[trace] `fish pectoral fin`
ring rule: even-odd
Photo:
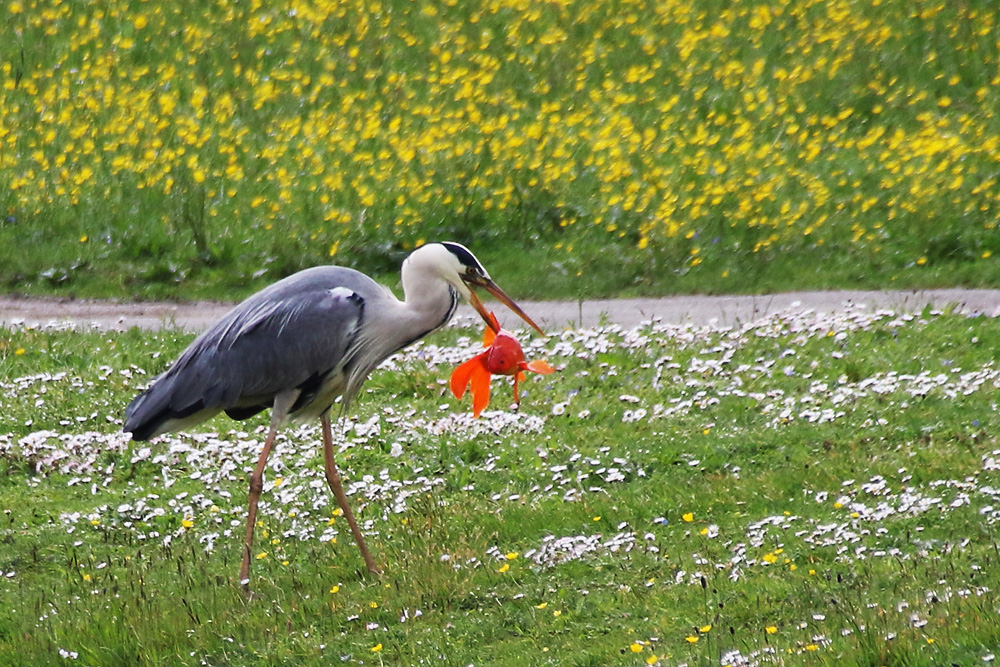
[[[542,374],[552,374],[556,369],[547,362],[543,360],[534,360],[525,364],[524,368],[535,373]]]

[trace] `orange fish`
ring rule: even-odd
[[[493,322],[485,329],[483,342],[486,350],[460,365],[453,371],[450,382],[451,389],[456,398],[461,399],[470,385],[473,398],[473,414],[477,418],[488,405],[490,394],[490,381],[493,374],[514,376],[514,401],[519,405],[519,393],[518,384],[526,378],[525,370],[546,375],[556,370],[544,360],[526,362],[521,345],[511,333],[500,328],[493,313],[489,313]]]

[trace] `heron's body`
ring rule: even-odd
[[[423,292],[417,303],[402,303],[388,290],[362,273],[347,268],[331,266],[304,270],[278,282],[246,299],[196,340],[156,382],[128,406],[125,427],[137,441],[193,426],[224,411],[233,419],[244,419],[272,406],[277,395],[289,391],[297,394],[287,417],[296,420],[319,418],[340,395],[349,401],[375,366],[388,356],[447,323],[457,307],[458,293],[445,281],[430,281],[433,292]]]
[[[278,430],[289,419],[319,418],[322,422],[324,461],[327,480],[349,524],[370,572],[378,571],[354,519],[334,463],[330,409],[339,396],[345,405],[354,397],[371,371],[387,357],[449,322],[461,297],[469,301],[492,327],[499,328],[469,286],[482,286],[540,331],[521,309],[502,292],[471,252],[455,243],[431,243],[417,249],[405,260],[401,273],[404,301],[362,273],[351,269],[331,266],[308,269],[285,278],[243,301],[189,346],[175,363],[127,406],[124,429],[139,441],[192,426],[223,412],[235,419],[244,419],[271,407],[271,426],[250,482],[248,517],[240,579],[247,586],[257,505],[263,485],[263,473]]]

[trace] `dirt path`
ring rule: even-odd
[[[821,313],[835,312],[851,305],[872,308],[886,308],[903,312],[919,311],[925,307],[940,308],[954,306],[963,312],[1000,316],[1000,290],[937,289],[913,291],[852,291],[796,292],[751,296],[689,296],[572,302],[522,302],[524,309],[544,327],[551,329],[595,325],[605,321],[631,326],[655,317],[667,323],[702,325],[713,323],[724,325],[747,321],[788,309],[811,310]],[[134,326],[145,329],[176,328],[192,331],[204,330],[225,313],[232,304],[212,302],[172,303],[132,303],[98,300],[37,299],[0,296],[0,325],[24,324],[69,323],[80,326],[96,326],[103,329],[126,329]],[[471,308],[461,307],[458,314],[473,315]],[[515,326],[510,318],[501,316],[502,321]],[[498,316],[506,309],[498,307]]]

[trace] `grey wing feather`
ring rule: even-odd
[[[364,301],[356,294],[345,289],[341,294],[325,290],[300,295],[294,300],[260,305],[236,319],[217,341],[208,341],[213,347],[209,354],[200,353],[194,363],[213,377],[212,389],[219,395],[211,397],[210,403],[223,407],[231,406],[242,397],[269,396],[298,387],[317,375],[324,375],[338,366],[355,336],[363,314]]]
[[[359,292],[377,295],[371,288],[383,289],[362,274],[338,267],[324,267],[306,271],[279,282],[246,300],[191,344],[174,365],[127,407],[125,430],[132,432],[135,439],[144,439],[168,429],[163,425],[171,420],[191,419],[204,412],[206,418],[222,410],[249,404],[269,405],[275,394],[295,388],[306,390],[343,364],[363,317],[365,299]]]

